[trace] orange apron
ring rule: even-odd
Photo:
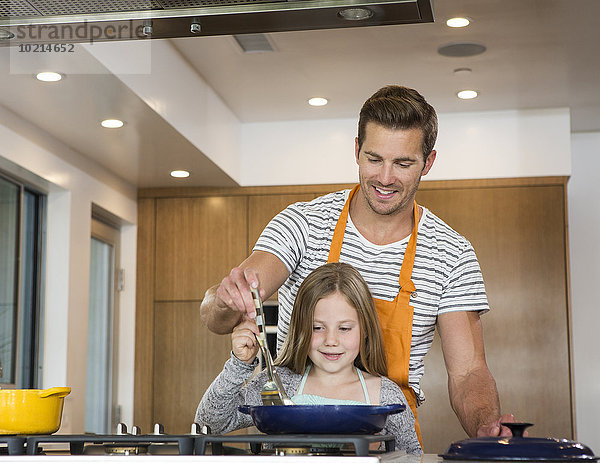
[[[418,206],[415,201],[414,208],[414,218],[415,224],[404,256],[399,279],[400,291],[393,301],[388,301],[374,298],[375,305],[382,329],[388,367],[388,377],[400,386],[415,417],[415,429],[422,447],[420,427],[417,420],[416,396],[408,381],[410,351],[412,334],[413,308],[410,304],[410,296],[416,289],[411,279],[416,250],[417,233],[419,218]],[[336,224],[327,263],[339,261],[351,200],[359,188],[358,184],[352,190]]]

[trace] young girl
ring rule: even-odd
[[[357,270],[345,263],[329,263],[318,268],[306,277],[299,289],[292,313],[289,332],[281,352],[275,362],[279,376],[287,393],[296,404],[316,404],[383,405],[407,402],[401,388],[386,377],[387,367],[381,332],[372,297],[367,285]],[[255,336],[259,332],[253,320],[246,320],[237,326],[232,333],[232,353],[223,370],[206,391],[197,409],[195,421],[209,426],[213,432],[224,433],[253,425],[251,417],[238,411],[238,405],[261,405],[261,390],[268,378],[264,370],[250,380],[257,364],[258,345]],[[414,417],[408,405],[405,411],[389,415],[382,434],[394,434],[397,448],[412,453],[422,453],[414,427]]]

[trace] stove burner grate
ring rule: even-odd
[[[172,435],[162,434],[158,435],[154,434],[140,435],[104,435],[91,434],[87,435],[56,435],[30,436],[26,437],[26,446],[28,455],[36,455],[39,444],[60,442],[69,444],[71,455],[83,455],[85,444],[101,444],[112,446],[116,449],[131,448],[144,448],[152,444],[163,443],[178,443],[179,455],[192,455],[194,448],[194,441],[197,436],[189,435]]]
[[[8,455],[21,455],[25,454],[25,446],[26,438],[21,436],[7,435],[0,435],[0,443],[7,444],[7,451]]]
[[[326,447],[325,453],[330,451],[328,447],[332,444],[349,444],[353,447],[355,456],[369,456],[369,444],[377,442],[385,442],[385,453],[395,451],[395,439],[393,435],[296,435],[291,435],[241,434],[239,435],[204,435],[196,438],[194,454],[199,455],[206,455],[207,444],[211,443],[212,455],[224,455],[223,443],[248,443],[252,453],[258,455],[263,448],[263,444],[272,445],[278,448],[296,448],[307,447],[315,452]],[[339,452],[339,449],[334,449]]]
[[[175,448],[179,455],[206,455],[209,445],[212,455],[222,455],[232,451],[237,451],[241,454],[252,454],[256,455],[268,453],[278,455],[284,454],[329,455],[350,455],[365,456],[372,454],[391,452],[395,450],[395,438],[390,435],[290,435],[245,434],[233,435],[222,435],[200,434],[193,431],[191,434],[179,435],[170,435],[161,433],[147,434],[116,434],[112,435],[90,434],[66,435],[16,435],[0,436],[0,444],[6,444],[6,447],[0,446],[0,452],[11,455],[35,455],[41,453],[43,444],[68,443],[70,455],[81,455],[95,444],[103,445],[107,453],[120,454],[128,454],[144,453],[148,447],[161,447],[161,443]],[[384,442],[385,451],[369,451],[370,444]],[[224,447],[228,443],[249,444],[250,450],[235,449],[237,447]]]

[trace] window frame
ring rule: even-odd
[[[14,362],[12,376],[13,382],[0,382],[2,388],[36,388],[41,383],[42,371],[42,345],[44,309],[43,304],[47,199],[47,194],[34,186],[0,169],[0,178],[16,186],[19,190],[17,210],[16,256],[15,275],[16,315],[13,325]],[[32,248],[31,261],[24,263],[25,227],[25,207],[26,194],[32,194],[35,202],[33,214],[35,227]],[[32,293],[30,314],[30,322],[27,327],[22,327],[24,312],[24,290]],[[31,284],[30,288],[24,288],[25,270],[31,271]],[[27,350],[24,347],[24,336],[29,338]],[[25,329],[32,330],[29,335],[24,334]],[[24,350],[28,351],[28,359],[24,358]],[[29,270],[25,265],[34,266]],[[26,365],[29,371],[25,372]]]

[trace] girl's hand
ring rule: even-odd
[[[232,330],[232,349],[233,353],[237,358],[245,363],[250,364],[253,362],[257,354],[259,347],[255,335],[259,334],[255,321],[246,318]]]

